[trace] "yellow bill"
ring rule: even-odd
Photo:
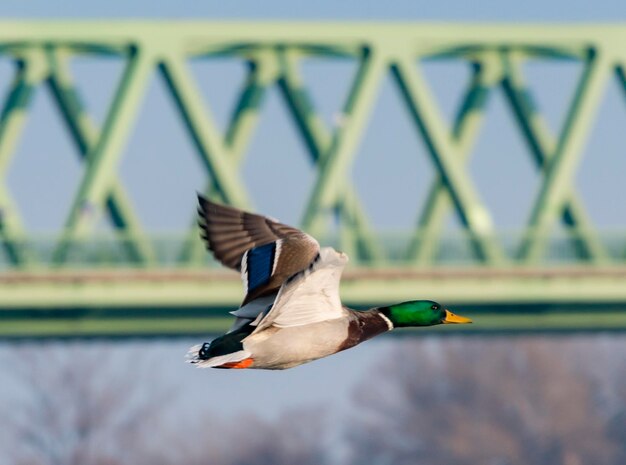
[[[445,310],[445,317],[443,321],[444,324],[461,324],[472,323],[472,319],[454,314],[448,310]]]

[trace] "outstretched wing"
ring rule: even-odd
[[[291,278],[282,286],[270,311],[257,326],[255,333],[270,326],[287,327],[305,325],[342,317],[345,313],[340,300],[339,291],[339,285],[343,269],[348,260],[347,254],[336,252],[332,247],[324,247],[310,267],[304,270]]]
[[[215,203],[198,194],[199,206],[199,222],[207,247],[222,264],[241,272],[246,294],[242,306],[260,297],[275,293],[288,278],[308,267],[319,252],[319,244],[314,238],[296,228],[288,226],[266,217],[242,211],[235,208]]]

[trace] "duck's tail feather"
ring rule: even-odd
[[[186,357],[188,363],[194,364],[197,368],[221,367],[232,368],[239,368],[237,364],[251,358],[251,354],[245,350],[239,350],[239,351],[223,355],[207,358],[202,358],[202,351],[204,345],[197,344],[191,347],[187,353]]]
[[[196,363],[200,360],[201,360],[199,356],[199,352],[203,346],[203,344],[197,344],[191,347],[190,347],[187,353],[185,358],[187,363]]]

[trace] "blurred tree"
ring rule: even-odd
[[[145,348],[113,350],[110,345],[78,344],[30,344],[5,350],[3,381],[12,380],[14,401],[0,403],[0,463],[15,465],[172,465],[323,465],[327,463],[326,448],[325,414],[323,410],[315,409],[286,412],[274,421],[264,420],[252,415],[221,419],[211,411],[210,403],[202,404],[192,411],[181,409],[176,394],[177,383],[157,368],[158,358],[151,357]]]
[[[135,463],[155,432],[172,399],[173,391],[171,384],[147,382],[155,377],[147,374],[155,367],[138,350],[131,354],[132,363],[113,355],[105,346],[37,344],[16,348],[7,352],[12,361],[2,376],[11,377],[16,389],[15,400],[2,406],[3,427],[10,457],[17,464],[60,465],[111,465]]]
[[[328,462],[326,435],[324,410],[302,409],[287,412],[283,414],[275,421],[264,421],[255,416],[242,417],[237,420],[239,426],[231,429],[230,436],[237,439],[229,442],[238,446],[231,450],[230,458],[224,464],[231,465],[324,465]]]
[[[143,463],[155,465],[282,465],[323,465],[328,463],[327,452],[327,435],[325,429],[325,416],[323,411],[310,409],[284,412],[278,419],[273,421],[260,419],[257,415],[242,415],[231,419],[227,422],[217,421],[208,411],[186,425],[183,436],[172,431],[175,447],[169,449],[175,452],[164,458],[163,451],[156,449]]]
[[[617,404],[612,410],[612,415],[608,427],[610,437],[618,444],[619,450],[616,463],[622,464],[626,464],[626,369],[623,364],[624,357],[622,357],[621,363],[622,363],[620,375],[617,383]]]
[[[623,365],[626,347],[621,340],[609,345],[579,338],[546,340],[540,338],[496,339],[430,339],[423,341],[410,340],[399,343],[385,362],[374,367],[356,392],[355,413],[346,419],[348,460],[351,464],[438,465],[544,465],[626,464],[626,372]],[[343,462],[329,439],[328,417],[323,409],[312,408],[286,412],[273,421],[250,415],[223,419],[215,416],[208,403],[189,411],[181,410],[174,394],[177,384],[158,369],[159,358],[149,359],[145,349],[112,351],[109,345],[39,344],[4,351],[13,362],[4,364],[3,382],[13,381],[14,401],[1,403],[0,462],[15,465],[280,465],[284,464],[317,465]]]
[[[408,341],[401,344],[358,390],[356,405],[359,410],[347,435],[352,451],[352,463],[411,465],[466,465],[475,464],[498,465],[555,465],[618,464],[617,457],[625,441],[625,417],[615,416],[601,407],[596,380],[591,374],[595,366],[580,367],[581,361],[592,361],[595,365],[604,363],[597,344],[581,351],[575,340],[531,338],[482,340],[473,339]],[[615,423],[613,436],[606,428],[612,416]],[[626,354],[622,344],[621,359]]]

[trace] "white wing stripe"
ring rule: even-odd
[[[280,239],[278,240],[277,240],[275,244],[276,244],[274,253],[274,257],[272,267],[271,275],[274,275],[279,258],[281,251],[283,240],[284,239]]]
[[[247,264],[248,254],[248,250],[246,250],[242,256],[241,263],[241,278],[243,282],[244,291],[244,295],[247,295],[248,291],[248,269]]]

